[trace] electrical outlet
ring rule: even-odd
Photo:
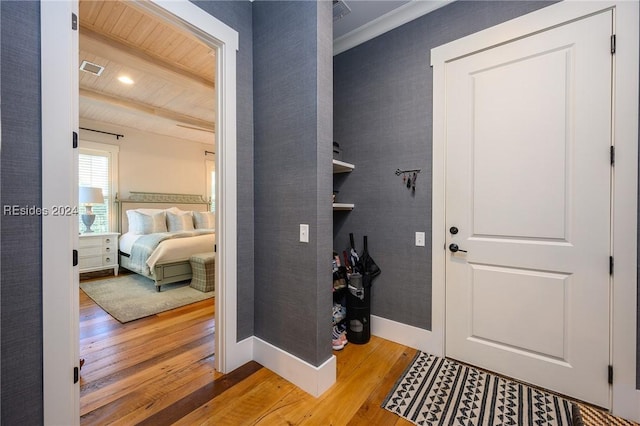
[[[300,242],[308,243],[309,241],[309,225],[307,224],[300,224],[300,236],[299,238]]]
[[[415,235],[415,245],[418,246],[424,247],[425,245],[425,232],[416,232]]]

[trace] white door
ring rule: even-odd
[[[611,55],[612,13],[608,11],[455,60],[446,65],[446,212],[448,257],[446,269],[446,356],[457,359],[605,407],[609,406],[608,368],[609,360],[609,312],[611,89]]]

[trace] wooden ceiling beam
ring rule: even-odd
[[[80,88],[78,93],[83,99],[104,103],[121,108],[123,108],[170,120],[183,125],[195,127],[214,133],[215,129],[214,123],[172,111],[146,104],[137,101],[129,100],[88,89]]]
[[[215,87],[214,81],[205,77],[179,67],[156,56],[149,54],[106,34],[100,33],[81,24],[79,42],[81,51],[91,52],[107,60],[127,65],[146,73],[154,75],[167,81],[171,81],[183,86],[200,91],[204,89],[213,91]]]

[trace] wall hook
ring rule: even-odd
[[[417,169],[405,170],[396,169],[395,174],[398,176],[402,175],[400,174],[411,173],[420,173],[421,169]]]

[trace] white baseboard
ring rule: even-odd
[[[442,340],[438,335],[431,331],[372,315],[371,318],[371,333],[376,336],[425,352],[442,357],[444,356],[444,350]]]
[[[300,388],[315,397],[319,397],[336,382],[336,357],[332,355],[329,359],[320,366],[316,367],[290,354],[279,348],[256,337],[253,337],[253,359],[262,365]]]
[[[227,351],[228,354],[226,368],[227,366],[227,372],[230,372],[249,362],[253,360],[253,352],[254,338],[255,337],[251,336],[238,342],[231,348]]]

